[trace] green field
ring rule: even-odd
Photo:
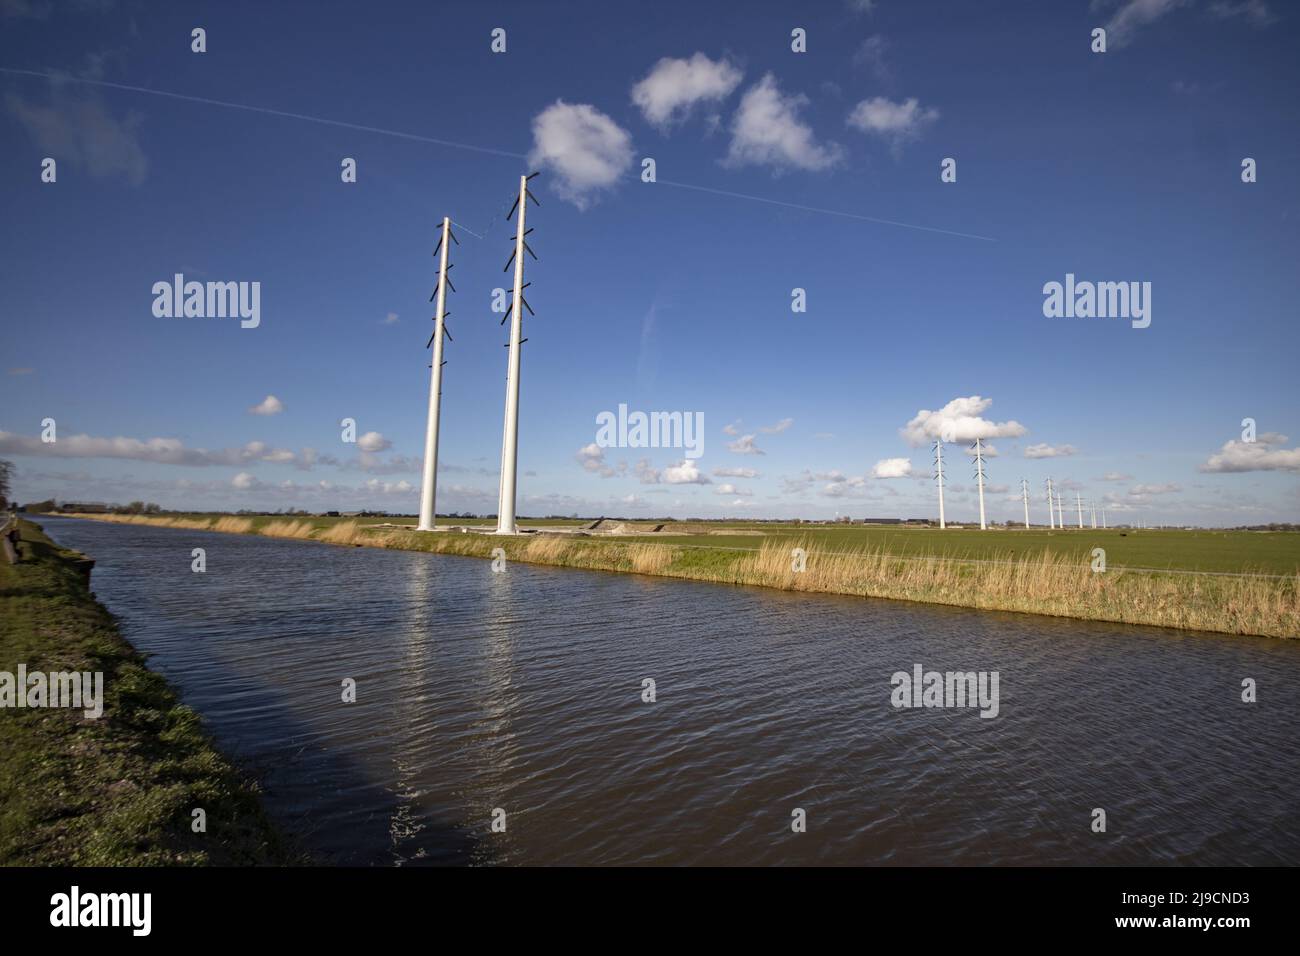
[[[812,549],[828,551],[877,550],[896,556],[935,556],[988,560],[1015,559],[1047,551],[1086,562],[1095,547],[1105,549],[1108,567],[1286,574],[1300,573],[1300,532],[1278,532],[1151,530],[1005,530],[901,528],[804,525],[759,525],[765,536],[714,534],[703,536],[656,535],[654,539],[685,545],[755,549],[764,540],[810,541]]]

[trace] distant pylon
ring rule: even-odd
[[[1063,514],[1063,505],[1062,496],[1059,491],[1056,494],[1057,518],[1058,527],[1062,530],[1064,530]]]
[[[1094,531],[1097,527],[1097,512],[1095,502],[1094,500],[1090,501],[1091,515],[1091,527]]]
[[[1028,498],[1028,484],[1027,479],[1022,479],[1022,501],[1024,509],[1024,525],[1026,530],[1030,529]]]
[[[1056,525],[1055,522],[1053,492],[1052,480],[1049,476],[1046,481],[1047,500],[1049,516],[1049,528],[1055,530]]]
[[[939,524],[941,529],[946,528],[944,508],[944,496],[943,489],[944,481],[942,455],[942,448],[943,442],[941,438],[936,440],[934,445],[935,457],[935,478],[938,486],[939,504]]]
[[[986,530],[984,491],[984,483],[985,479],[983,459],[982,440],[978,437],[975,441],[974,451],[976,466],[976,475],[978,486],[980,521],[981,530]]]
[[[1081,494],[1076,491],[1076,499],[1078,518],[1078,526],[1081,531],[1084,527],[1083,520],[1083,512],[1081,498]]]
[[[1106,509],[1103,503],[1102,512],[1102,526],[1103,530],[1107,529]]]

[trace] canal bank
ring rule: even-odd
[[[262,812],[257,785],[213,748],[195,712],[180,703],[172,688],[119,633],[116,622],[90,591],[90,564],[85,556],[59,547],[29,521],[19,521],[18,563],[0,562],[0,755],[0,866],[223,865],[293,863],[293,853]]]
[[[1083,561],[1046,552],[997,560],[897,555],[874,550],[822,552],[810,541],[764,542],[753,551],[704,545],[683,545],[633,539],[609,539],[545,533],[505,537],[469,532],[420,532],[392,526],[363,525],[351,520],[261,520],[239,516],[188,517],[89,514],[69,516],[115,523],[309,540],[342,546],[422,551],[536,564],[780,589],[788,591],[876,598],[1095,621],[1286,639],[1300,637],[1300,575],[1246,575],[1155,572],[1099,567],[1095,557]]]

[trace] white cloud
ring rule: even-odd
[[[664,58],[658,61],[648,74],[632,87],[631,98],[649,123],[664,130],[686,119],[696,104],[720,101],[730,95],[742,80],[742,72],[725,59],[715,61],[698,51],[690,59]]]
[[[1190,0],[1125,0],[1104,26],[1107,32],[1108,48],[1124,46],[1129,43],[1141,28],[1154,22],[1173,10],[1186,4]],[[1094,8],[1105,5],[1094,1]]]
[[[908,477],[912,474],[912,462],[907,458],[900,457],[879,460],[872,468],[871,477],[881,479],[901,478]]]
[[[604,455],[604,449],[595,443],[591,443],[580,449],[575,456],[584,469],[590,472],[598,474],[601,478],[610,478],[626,473],[626,462],[621,462],[618,468],[610,466],[606,461]]]
[[[388,312],[386,316],[382,321],[382,324],[389,325],[395,324],[399,322],[399,317],[397,313],[392,312]]]
[[[712,474],[716,477],[735,477],[749,479],[759,478],[760,474],[756,469],[741,467],[721,467],[713,470]]]
[[[549,171],[557,177],[555,192],[581,209],[586,209],[599,193],[612,187],[632,164],[631,136],[609,117],[588,104],[569,104],[558,100],[534,117],[532,124],[534,146],[528,157],[529,163]]]
[[[714,490],[716,494],[724,496],[741,496],[743,497],[752,496],[753,492],[748,489],[740,488],[733,484],[729,483],[723,483]]]
[[[293,451],[269,447],[265,442],[253,441],[242,447],[211,451],[200,448],[188,448],[179,439],[158,437],[144,440],[120,436],[105,439],[84,434],[60,436],[56,442],[46,443],[36,436],[25,436],[0,430],[0,453],[46,457],[122,459],[191,466],[226,466],[246,464],[258,461],[282,462],[295,460]]]
[[[783,418],[771,426],[760,427],[758,431],[769,434],[778,434],[787,430],[793,423],[793,418]]]
[[[711,484],[711,478],[699,472],[696,462],[691,459],[684,459],[680,463],[666,467],[662,472],[663,482],[670,484]]]
[[[255,487],[260,483],[254,476],[247,472],[242,472],[234,476],[231,482],[232,486],[241,490],[248,490]]]
[[[992,404],[992,400],[976,396],[955,398],[938,411],[932,411],[923,409],[898,432],[911,445],[918,446],[942,437],[946,441],[961,442],[1000,437],[1019,437],[1027,433],[1027,429],[1014,420],[999,423],[984,419],[980,415]]]
[[[741,420],[737,420],[737,421],[724,426],[722,430],[727,435],[735,436],[739,434],[739,425],[741,424]]]
[[[357,446],[362,452],[369,453],[376,453],[387,449],[392,446],[392,442],[376,431],[373,431],[362,434],[357,440]]]
[[[842,157],[842,149],[835,143],[823,145],[817,142],[810,127],[799,118],[800,111],[810,101],[802,94],[782,95],[773,75],[768,73],[745,93],[732,122],[732,139],[726,161],[727,166],[767,165],[779,170],[794,168],[806,170],[823,170],[835,165]]]
[[[284,411],[285,407],[281,401],[273,395],[268,394],[262,402],[248,408],[248,412],[252,414],[264,416],[269,416],[278,414]]]
[[[1077,447],[1067,444],[1055,446],[1044,443],[1038,443],[1027,447],[1024,451],[1024,457],[1030,459],[1038,459],[1071,456],[1077,454]]]
[[[865,497],[867,481],[865,476],[851,476],[843,474],[836,469],[828,473],[815,474],[813,478],[827,481],[818,492],[819,496],[834,498]]]
[[[734,441],[728,443],[727,447],[732,453],[747,455],[762,455],[766,453],[756,446],[755,441],[756,436],[754,434],[742,435]]]
[[[1100,480],[1111,482],[1119,482],[1132,480],[1133,476],[1128,474],[1112,471],[1101,476]]]
[[[916,138],[939,117],[938,109],[921,107],[916,98],[895,102],[883,97],[876,97],[859,102],[846,119],[849,125],[865,133],[878,136],[888,141],[894,150],[898,150],[906,142]]]
[[[1233,440],[1225,443],[1220,451],[1212,456],[1198,469],[1203,472],[1226,473],[1261,471],[1300,471],[1300,449],[1287,449],[1272,447],[1287,442],[1286,436],[1272,433],[1258,435],[1255,442]]]

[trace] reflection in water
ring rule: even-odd
[[[411,565],[404,580],[404,601],[400,606],[403,613],[398,635],[403,649],[403,687],[394,697],[393,707],[395,718],[411,741],[430,740],[435,730],[431,717],[432,711],[422,689],[430,683],[432,646],[436,639],[433,611],[436,606],[435,568],[430,563]],[[391,751],[395,796],[398,801],[390,817],[389,830],[394,861],[398,864],[423,860],[427,855],[421,842],[421,833],[427,825],[421,821],[422,804],[426,794],[420,784],[422,766],[432,750],[427,744],[421,747]]]
[[[1181,864],[1293,863],[1300,851],[1294,742],[1300,734],[1300,642],[1234,638],[511,564],[499,575],[481,560],[51,518],[42,522],[56,539],[96,557],[95,591],[123,621],[124,632],[205,718],[220,744],[265,781],[268,809],[324,861],[346,863],[736,863]],[[1000,672],[1000,717],[982,720],[975,709],[893,709],[889,676],[919,663],[927,669]],[[1241,704],[1239,683],[1247,675],[1259,682],[1260,703]],[[208,573],[189,573],[189,548],[208,548]],[[338,687],[345,676],[358,680],[358,703],[341,705]],[[1108,833],[1090,832],[1093,807],[1107,809]],[[506,834],[489,830],[494,807],[508,811]],[[807,833],[790,832],[794,807],[807,810]],[[658,701],[641,702],[641,680],[656,680]]]

